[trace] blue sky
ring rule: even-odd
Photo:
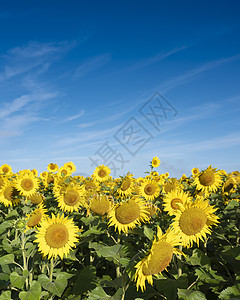
[[[50,161],[60,166],[69,161],[73,161],[77,168],[76,174],[91,175],[98,163],[110,166],[114,177],[124,175],[129,171],[138,176],[144,176],[144,172],[149,170],[149,162],[154,155],[162,159],[158,172],[169,172],[171,177],[180,177],[183,173],[190,175],[192,167],[204,169],[210,165],[228,172],[240,169],[239,151],[240,147],[240,18],[240,1],[232,1],[59,1],[9,1],[1,4],[0,13],[0,102],[0,164],[9,163],[15,171],[37,168],[39,172],[45,171]]]

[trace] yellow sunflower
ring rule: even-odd
[[[161,210],[155,205],[151,203],[147,203],[146,206],[146,210],[149,217],[150,218],[151,218],[156,215],[157,215],[157,212]]]
[[[19,199],[18,194],[19,194],[15,187],[15,184],[12,182],[6,182],[2,187],[0,191],[0,202],[4,204],[6,207],[18,204],[20,201],[20,197]]]
[[[21,195],[26,196],[30,196],[34,194],[37,190],[39,187],[39,183],[38,178],[37,178],[30,172],[31,173],[26,172],[26,173],[19,176],[18,177],[16,180],[16,184],[15,185],[16,189],[20,192]]]
[[[211,192],[215,192],[220,186],[222,182],[221,176],[220,176],[218,172],[216,172],[216,167],[214,170],[210,165],[207,169],[201,172],[196,176],[195,177],[193,184],[197,186],[195,187],[199,190],[201,190],[208,193]]]
[[[113,204],[113,202],[112,197],[105,195],[96,194],[96,195],[90,198],[89,199],[89,210],[94,213],[98,215],[102,216],[108,213],[110,210]]]
[[[31,171],[35,177],[38,177],[38,173],[37,169],[32,169]]]
[[[39,251],[42,253],[44,257],[48,256],[48,259],[55,258],[59,255],[62,260],[65,255],[66,258],[72,248],[75,247],[75,244],[78,240],[78,232],[80,232],[79,227],[75,226],[73,220],[68,218],[65,218],[64,215],[58,215],[55,217],[52,213],[52,217],[50,218],[43,219],[40,224],[40,227],[37,228],[36,239],[34,242],[38,243]]]
[[[53,173],[57,172],[59,168],[57,164],[51,163],[50,162],[47,168],[48,171]]]
[[[151,162],[151,166],[154,168],[157,168],[160,164],[160,159],[156,156],[155,158],[154,156]]]
[[[173,229],[175,229],[176,233],[182,238],[184,246],[188,247],[192,246],[194,241],[199,247],[199,240],[205,241],[203,240],[206,239],[206,234],[211,234],[211,226],[216,224],[220,222],[218,221],[219,217],[214,214],[217,209],[210,205],[208,201],[203,199],[198,198],[194,201],[187,201],[183,206],[180,202],[178,205],[180,209],[175,212],[175,217],[172,224]]]
[[[143,293],[145,289],[145,281],[147,280],[149,284],[153,285],[153,276],[159,277],[159,273],[160,275],[169,265],[172,260],[173,254],[178,254],[185,255],[177,248],[173,248],[176,246],[181,245],[181,240],[173,231],[168,229],[166,233],[163,235],[161,229],[158,227],[157,235],[154,240],[152,244],[151,248],[147,256],[135,265],[136,271],[134,280],[136,281],[137,290],[141,287]]]
[[[39,224],[43,219],[47,217],[47,211],[41,204],[39,207],[34,210],[31,214],[26,215],[27,227],[27,229],[33,228],[39,225]]]
[[[72,173],[70,169],[66,167],[62,166],[63,167],[60,167],[57,173],[57,176],[60,178],[64,178],[71,175]]]
[[[147,200],[154,200],[154,198],[158,197],[160,192],[160,188],[158,184],[153,180],[149,179],[145,179],[143,183],[141,184],[140,189],[140,195],[143,197]]]
[[[70,211],[68,212],[78,211],[80,206],[84,206],[84,194],[85,192],[83,187],[81,186],[74,185],[72,186],[68,186],[64,192],[59,195],[57,199],[59,207],[64,211]]]
[[[132,192],[134,187],[134,179],[132,174],[129,174],[122,179],[120,187],[117,189],[118,193],[122,196],[127,196],[131,195]]]
[[[110,168],[104,165],[101,165],[97,167],[96,168],[93,173],[93,177],[98,181],[102,182],[105,181],[110,178],[110,175],[109,175],[111,172]]]
[[[0,168],[0,173],[3,173],[5,175],[11,175],[12,174],[12,170],[11,166],[7,164],[3,164]]]
[[[42,193],[37,192],[27,198],[32,202],[30,203],[32,203],[37,205],[42,203],[45,199],[45,198]]]
[[[191,172],[193,177],[194,177],[199,174],[199,168],[195,167],[191,170]]]
[[[63,166],[64,168],[68,168],[72,174],[73,173],[76,171],[76,167],[74,163],[70,161],[70,162],[65,163]]]
[[[228,176],[222,187],[222,193],[226,193],[231,192],[233,191],[236,185],[236,182],[234,177],[230,175],[228,175]]]
[[[180,183],[175,179],[174,178],[170,179],[165,180],[164,184],[163,182],[163,191],[164,193],[168,193],[178,188],[180,188]]]
[[[116,204],[110,211],[108,215],[109,221],[109,226],[115,226],[115,230],[118,230],[120,234],[122,230],[125,233],[127,233],[129,229],[132,229],[136,227],[141,222],[148,221],[149,219],[148,211],[146,209],[146,202],[136,197],[134,197],[128,200],[128,201]]]
[[[175,189],[177,190],[172,190],[172,191],[164,195],[163,202],[164,210],[168,212],[169,215],[175,215],[176,211],[179,210],[178,202],[184,205],[186,201],[192,201],[192,200],[189,195],[189,194],[181,190]]]

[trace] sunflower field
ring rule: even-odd
[[[45,171],[39,174],[37,170],[22,170],[14,174],[10,165],[6,164],[0,166],[0,300],[76,299],[103,300],[181,299],[185,300],[210,299],[240,299],[240,174],[237,170],[231,173],[210,166],[204,170],[194,167],[188,176],[184,174],[178,179],[156,171],[160,164],[160,158],[154,157],[150,162],[146,176],[135,178],[131,172],[117,178],[111,177],[111,170],[106,165],[98,165],[90,177],[74,176],[76,168],[73,162],[67,162],[61,167],[51,162]]]

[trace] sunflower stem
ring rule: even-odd
[[[183,256],[179,255],[178,271],[178,279],[182,274],[182,266],[181,257]],[[180,245],[179,248],[180,251],[182,251],[182,245]]]
[[[53,258],[51,258],[50,262],[50,266],[49,279],[51,283],[52,281],[53,275],[54,263]]]
[[[26,251],[25,247],[26,241],[25,233],[23,232],[22,231],[21,240],[21,246],[23,261],[23,270],[27,270],[28,272],[28,267],[26,255]],[[28,290],[28,278],[27,277],[25,282],[26,284],[26,290]]]

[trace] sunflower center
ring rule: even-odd
[[[7,167],[3,167],[2,171],[5,173],[8,173],[9,172],[9,168]]]
[[[205,212],[201,209],[196,207],[191,207],[193,208],[186,209],[182,214],[179,221],[179,225],[181,229],[183,232],[184,233],[189,236],[194,235],[200,232],[203,228],[207,221],[207,216]]]
[[[232,180],[233,179],[229,179],[225,182],[224,187],[224,192],[229,192],[234,186],[234,184]]]
[[[36,194],[32,195],[30,198],[29,196],[30,201],[34,204],[40,204],[43,200],[42,195],[40,194]]]
[[[73,206],[77,204],[79,200],[79,193],[77,191],[73,190],[70,190],[66,192],[64,196],[64,200],[65,204],[70,205],[68,206]]]
[[[127,179],[124,179],[121,185],[121,190],[124,191],[125,191],[130,187],[131,183],[131,179],[129,178],[125,178]]]
[[[164,186],[165,192],[168,193],[175,189],[175,185],[169,182],[167,182]]]
[[[67,227],[63,224],[56,223],[51,225],[47,228],[45,235],[45,240],[49,247],[56,248],[60,248],[64,246],[68,242],[69,238],[69,233]]]
[[[91,211],[92,211],[97,214],[102,216],[108,212],[109,210],[110,205],[109,201],[106,196],[99,199],[95,198],[94,197],[91,203]]]
[[[182,200],[178,198],[175,198],[171,200],[171,206],[173,209],[177,209],[180,207],[176,204],[179,203],[183,204]]]
[[[13,192],[13,188],[14,187],[10,186],[5,188],[3,193],[5,198],[10,201],[14,200],[13,199],[12,196]]]
[[[98,171],[98,176],[102,178],[104,178],[107,174],[105,170],[101,169]]]
[[[199,177],[199,180],[201,184],[201,185],[205,186],[209,186],[213,184],[215,182],[215,178],[214,173],[213,171],[207,171],[203,172]]]
[[[143,270],[142,268],[143,273],[145,276],[157,274],[163,271],[170,263],[172,259],[173,252],[173,248],[171,244],[163,241],[160,241],[153,245],[150,256],[150,258],[143,266]]]
[[[156,189],[156,187],[152,184],[147,184],[144,189],[144,192],[148,195],[153,195],[155,193]]]
[[[122,224],[128,224],[136,220],[140,215],[140,208],[138,204],[138,203],[133,200],[129,200],[129,201],[122,204],[116,209],[115,214],[117,220]]]
[[[24,190],[29,191],[32,189],[33,189],[34,185],[33,181],[30,179],[23,179],[21,182],[21,186]]]
[[[34,226],[38,225],[42,217],[42,213],[39,211],[35,213],[34,213],[28,221],[27,223],[28,227],[34,227]]]

